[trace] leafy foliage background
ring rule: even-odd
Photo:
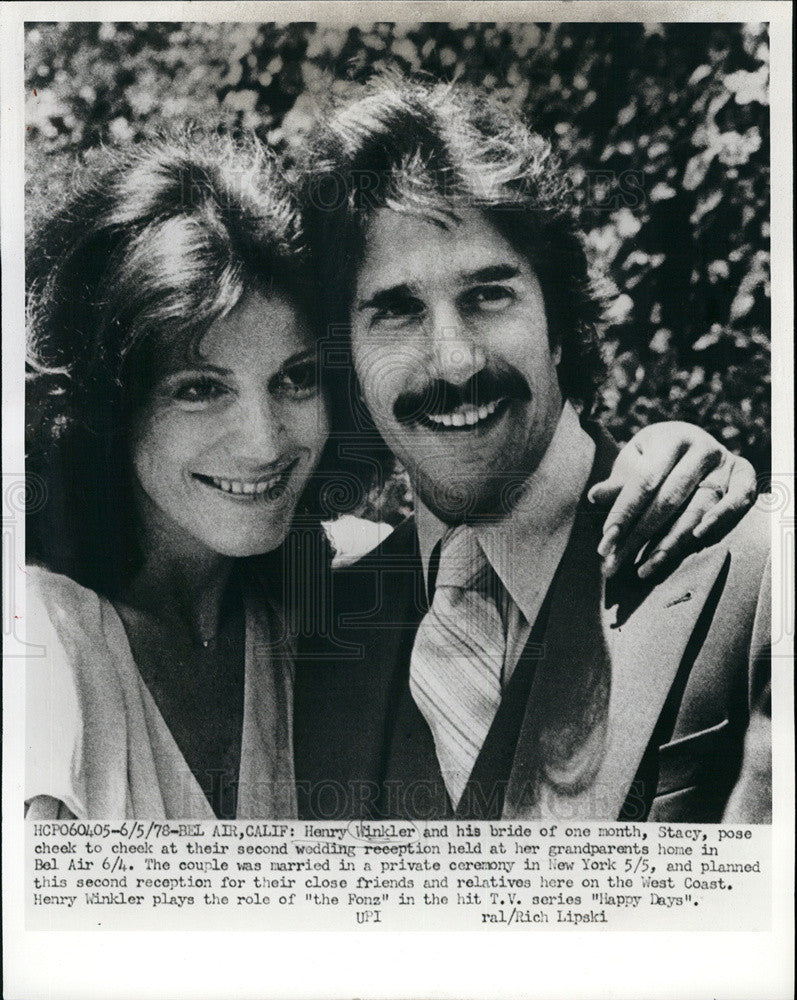
[[[395,70],[481,85],[526,114],[535,128],[551,139],[573,178],[596,275],[610,295],[605,334],[610,371],[598,414],[621,441],[649,422],[673,417],[699,423],[751,460],[760,474],[770,470],[769,289],[769,184],[768,38],[765,24],[528,24],[366,23],[334,28],[306,23],[151,23],[41,23],[28,27],[26,72],[29,199],[34,212],[58,200],[75,159],[108,140],[134,140],[158,126],[211,117],[232,126],[250,127],[289,156],[332,95],[348,93],[373,73]],[[407,500],[399,478],[376,501],[372,512],[393,519]]]

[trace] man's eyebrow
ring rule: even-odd
[[[367,299],[360,299],[356,304],[356,310],[380,308],[405,298],[414,298],[415,294],[407,283],[403,283],[379,291]]]
[[[520,273],[519,267],[508,264],[497,264],[478,269],[474,271],[463,274],[462,277],[464,283],[486,283],[502,281],[517,277]]]
[[[356,304],[356,310],[375,309],[390,305],[396,301],[407,298],[415,298],[416,294],[407,282],[378,291],[368,298],[358,300]],[[516,277],[520,274],[520,268],[514,265],[506,264],[496,264],[461,274],[461,280],[463,284],[476,283],[486,283],[503,281]]]

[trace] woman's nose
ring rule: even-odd
[[[280,406],[270,399],[254,399],[243,402],[237,409],[235,430],[235,450],[241,455],[262,465],[267,465],[278,460],[284,450],[287,433],[286,425]]]

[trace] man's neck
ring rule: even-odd
[[[570,403],[566,402],[549,445],[540,463],[527,479],[511,512],[502,518],[474,524],[474,529],[490,562],[522,611],[531,584],[527,571],[539,567],[539,557],[548,547],[549,540],[570,530],[577,506],[589,476],[595,452],[594,442],[580,425],[578,416]],[[428,509],[416,495],[415,506],[421,556],[426,575],[432,549],[448,527]]]

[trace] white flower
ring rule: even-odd
[[[656,202],[668,199],[674,197],[677,192],[670,186],[664,183],[660,182],[650,191],[650,199],[652,202]]]
[[[620,294],[609,306],[605,313],[606,320],[611,324],[621,324],[627,321],[633,309],[634,303],[630,296],[626,294]]]
[[[751,72],[740,70],[726,76],[724,80],[725,87],[734,94],[736,103],[741,105],[750,103],[754,101],[764,105],[768,105],[768,70],[766,65],[762,65],[757,71]]]
[[[759,129],[755,125],[743,134],[733,131],[723,133],[718,137],[717,144],[719,148],[718,159],[727,166],[734,167],[740,166],[748,162],[750,155],[760,149],[762,142]]]

